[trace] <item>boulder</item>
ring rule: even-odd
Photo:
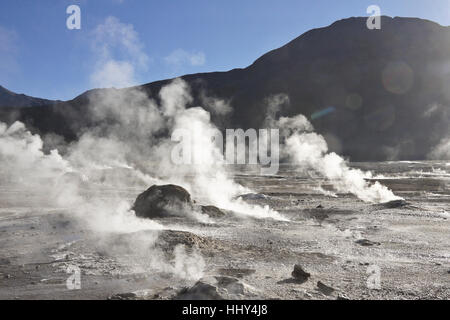
[[[180,186],[168,184],[170,185],[154,185],[138,196],[132,208],[138,217],[149,218],[161,218],[173,216],[186,216],[186,213],[194,211],[207,215],[212,218],[219,218],[224,216],[227,214],[220,209],[211,205],[198,205],[195,201],[191,199],[189,192]]]
[[[209,205],[210,206],[201,206],[201,213],[204,214],[205,214],[212,218],[219,218],[225,216],[225,213],[217,207]]]
[[[198,281],[195,285],[189,288],[185,288],[180,291],[174,298],[174,300],[223,300],[224,298],[218,291],[217,286],[202,281]]]
[[[161,218],[169,216],[182,216],[185,211],[193,210],[193,203],[190,195],[186,189],[176,185],[154,185],[138,196],[133,206],[133,209],[138,217],[151,218]]]
[[[234,277],[222,276],[209,276],[199,280],[192,287],[184,288],[173,297],[174,300],[219,300],[230,299],[235,300],[244,296],[247,298],[254,298],[260,296],[257,290],[251,286]]]

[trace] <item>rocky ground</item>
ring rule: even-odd
[[[450,299],[450,187],[446,177],[398,178],[383,181],[399,195],[405,198],[406,202],[390,206],[365,203],[350,195],[326,196],[316,190],[318,182],[310,179],[298,178],[286,171],[278,177],[263,177],[246,173],[235,174],[237,181],[254,189],[257,195],[245,197],[247,202],[271,206],[290,220],[288,221],[246,218],[230,212],[208,224],[177,216],[154,219],[162,225],[162,230],[143,230],[129,233],[109,232],[97,233],[86,227],[85,222],[66,208],[45,207],[45,202],[19,190],[4,187],[0,188],[0,299],[355,299]],[[80,290],[71,290],[67,285],[67,279],[74,275],[73,266],[80,271]],[[128,188],[120,191],[131,203],[142,190]]]

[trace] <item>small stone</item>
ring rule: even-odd
[[[370,240],[366,239],[360,239],[356,241],[355,242],[355,243],[360,244],[362,246],[370,246],[378,245],[382,244],[378,242],[374,242]]]
[[[299,264],[296,264],[292,273],[291,272],[292,277],[301,282],[303,282],[307,281],[310,277],[311,276],[310,273],[306,272]]]
[[[328,296],[332,294],[335,290],[335,289],[331,287],[326,285],[320,281],[318,281],[317,286],[318,290],[322,293]]]
[[[131,292],[129,293],[122,293],[116,294],[110,297],[109,296],[109,300],[134,300],[138,297],[137,296],[135,293]]]

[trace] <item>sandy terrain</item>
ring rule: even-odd
[[[365,163],[356,165],[392,178],[381,180],[407,201],[407,205],[397,208],[365,203],[350,195],[326,196],[315,189],[321,181],[295,176],[293,168],[285,167],[275,177],[263,177],[243,171],[234,176],[237,181],[261,194],[246,201],[269,206],[284,215],[289,221],[246,218],[229,212],[227,216],[208,224],[181,218],[159,219],[164,230],[143,230],[130,233],[104,232],[100,234],[92,231],[82,219],[71,214],[70,208],[47,207],[45,200],[21,189],[2,186],[0,190],[0,299],[163,299],[188,298],[287,299],[450,299],[450,181],[447,164]],[[69,290],[66,282],[70,275],[67,268],[72,266],[80,269],[81,290]],[[311,275],[306,281],[295,280],[291,275],[296,263]],[[128,188],[119,191],[131,204],[143,188]],[[105,189],[97,191],[106,199],[109,195],[109,191]],[[318,285],[318,281],[334,290]]]

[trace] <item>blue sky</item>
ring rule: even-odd
[[[386,1],[370,0],[314,1],[290,0],[80,0],[1,0],[0,5],[0,84],[13,91],[50,99],[70,99],[91,88],[101,86],[124,86],[144,83],[190,73],[228,70],[248,66],[261,55],[286,43],[310,29],[328,25],[336,20],[353,16],[367,16],[366,9],[371,3],[380,6],[382,15],[418,17],[435,21],[445,26],[450,25],[450,0],[390,0]],[[68,30],[66,26],[66,8],[73,3],[81,7],[81,30]]]

